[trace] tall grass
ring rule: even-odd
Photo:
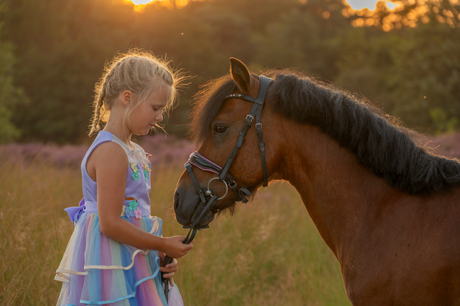
[[[252,203],[239,205],[233,217],[221,216],[210,225],[210,229],[199,232],[194,243],[194,249],[185,257],[179,260],[180,269],[175,278],[186,305],[350,305],[346,298],[342,285],[339,265],[318,234],[296,192],[290,185],[277,183],[261,191]],[[0,305],[54,305],[60,289],[60,283],[52,279],[73,228],[63,208],[77,205],[81,197],[81,177],[79,171],[73,168],[51,166],[44,163],[33,162],[27,165],[23,163],[7,163],[0,166]],[[160,164],[153,169],[151,198],[153,214],[163,218],[163,235],[168,236],[188,233],[174,219],[172,208],[173,191],[183,167],[165,164]]]

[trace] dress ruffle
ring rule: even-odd
[[[162,287],[160,268],[160,262],[157,251],[151,250],[144,251],[118,242],[105,236],[100,230],[98,214],[94,213],[84,213],[78,221],[68,244],[60,265],[56,272],[55,279],[64,283],[57,305],[62,306],[85,305],[106,305],[127,306],[168,305]],[[161,219],[154,217],[143,217],[139,219],[132,217],[123,217],[129,222],[145,231],[160,236],[162,231]],[[183,305],[177,286],[173,286],[169,296],[169,305]]]

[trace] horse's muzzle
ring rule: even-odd
[[[176,216],[176,220],[182,225],[186,226],[190,226],[197,216],[204,208],[205,205],[201,202],[199,197],[194,190],[188,191],[184,189],[177,188],[174,197],[174,207]],[[198,225],[206,225],[214,220],[214,213],[208,210],[203,216]]]

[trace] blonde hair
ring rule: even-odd
[[[139,97],[136,99],[136,104],[131,106],[131,111],[144,101],[157,86],[161,86],[163,82],[171,87],[171,98],[164,110],[166,112],[173,106],[177,93],[177,89],[182,80],[186,77],[178,71],[173,71],[169,66],[167,61],[155,57],[152,53],[137,49],[133,49],[125,53],[121,53],[116,56],[109,62],[105,66],[103,75],[96,84],[95,89],[95,95],[93,103],[93,114],[90,126],[89,136],[97,133],[100,129],[100,121],[107,123],[110,113],[110,111],[115,101],[123,91],[130,90]]]

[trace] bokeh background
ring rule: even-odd
[[[345,89],[361,94],[387,112],[400,118],[406,126],[428,134],[451,132],[460,125],[460,36],[459,23],[460,5],[458,0],[349,1],[358,11],[343,0],[167,0],[135,5],[129,0],[0,0],[0,141],[4,143],[15,140],[22,142],[36,141],[63,144],[85,142],[94,85],[100,76],[105,62],[119,52],[135,47],[147,49],[158,55],[172,60],[174,66],[193,76],[190,84],[182,91],[179,105],[167,121],[166,131],[179,137],[185,136],[191,97],[205,81],[228,73],[229,67],[228,58],[232,56],[241,59],[255,72],[276,68],[293,68],[311,76],[337,84]]]
[[[460,6],[459,0],[399,0],[389,1],[361,0],[152,0],[39,0],[0,0],[0,305],[54,305],[61,285],[52,279],[73,228],[62,208],[77,205],[81,197],[80,162],[92,139],[87,136],[94,85],[100,77],[105,63],[117,53],[134,48],[143,48],[170,60],[173,66],[190,75],[189,84],[181,90],[178,105],[164,121],[167,137],[162,133],[137,139],[152,156],[152,212],[164,219],[164,236],[187,234],[175,221],[171,207],[174,188],[193,145],[186,137],[191,98],[206,81],[229,73],[229,56],[241,59],[256,73],[269,69],[290,68],[355,93],[400,119],[402,124],[423,134],[425,142],[446,157],[460,157]],[[287,184],[276,183],[260,191],[250,205],[238,205],[234,217],[221,216],[196,237],[194,250],[179,262],[181,267],[176,279],[187,305],[349,305],[342,285],[339,265],[318,234],[294,189]]]

